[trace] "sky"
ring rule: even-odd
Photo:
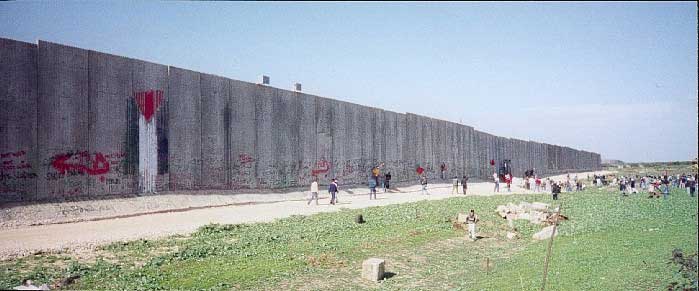
[[[271,77],[271,86],[290,90],[298,81],[308,93],[403,113],[408,112],[470,125],[479,130],[502,136],[561,145],[600,153],[603,159],[617,159],[629,162],[690,160],[697,157],[697,7],[695,2],[615,2],[609,3],[545,2],[412,2],[408,3],[328,2],[167,2],[145,1],[19,1],[0,3],[0,37],[36,43],[38,39],[90,49],[256,83],[262,73]]]

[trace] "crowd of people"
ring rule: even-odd
[[[650,197],[660,197],[661,193],[665,199],[669,196],[671,188],[677,188],[686,189],[687,194],[694,198],[696,191],[697,175],[685,174],[653,176],[654,175],[633,176],[595,175],[591,178],[592,184],[597,187],[608,186],[618,186],[622,196],[643,192],[647,192]],[[564,180],[556,181],[549,178],[542,178],[535,174],[534,170],[528,170],[520,181],[520,187],[529,191],[538,192],[550,192],[555,201],[562,192],[584,191],[586,187],[585,183],[575,175],[567,174]],[[392,177],[390,172],[380,174],[384,164],[380,164],[372,168],[368,177],[369,199],[377,199],[377,188],[382,188],[384,193],[391,190],[390,182]],[[509,172],[501,177],[495,171],[492,176],[494,185],[493,192],[500,192],[500,183],[504,182],[507,192],[512,192],[512,184],[515,179]],[[466,194],[468,190],[468,181],[469,177],[465,175],[461,178],[453,177],[452,182],[452,194]],[[429,195],[428,188],[428,178],[423,168],[419,167],[416,170],[422,194]],[[338,203],[337,195],[339,188],[337,179],[333,179],[328,188],[328,192],[331,196],[330,205]],[[315,176],[311,186],[311,193],[308,204],[314,200],[318,205],[318,180]],[[446,179],[446,167],[443,163],[440,167],[440,176],[442,180]]]
[[[666,173],[663,175],[623,176],[613,177],[608,184],[600,183],[600,185],[605,185],[609,184],[613,186],[618,186],[622,196],[627,196],[630,194],[637,194],[640,192],[647,192],[649,198],[658,198],[662,195],[663,199],[667,199],[672,189],[680,189],[686,191],[687,195],[695,198],[697,178],[696,174],[683,174],[669,175]]]

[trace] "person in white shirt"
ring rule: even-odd
[[[315,204],[318,205],[318,188],[317,177],[314,177],[312,182],[310,188],[311,195],[309,201],[308,199],[307,205],[310,205],[311,201],[315,199]]]
[[[494,192],[499,192],[499,179],[497,173],[494,172],[493,174],[494,184],[495,182],[494,188]]]

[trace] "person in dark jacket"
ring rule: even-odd
[[[390,187],[391,173],[389,172],[385,174],[384,185],[384,192],[387,192],[385,191],[390,190]]]
[[[561,187],[559,183],[558,182],[554,182],[551,187],[552,189],[552,194],[553,200],[558,200],[558,196],[561,192]]]
[[[329,189],[328,190],[331,196],[330,204],[334,205],[339,202],[336,196],[336,195],[338,191],[338,186],[337,181],[336,179],[332,179],[332,183],[329,185]]]
[[[467,182],[469,178],[468,177],[464,175],[465,176],[463,176],[461,181],[463,190],[463,194],[466,195],[467,187]]]

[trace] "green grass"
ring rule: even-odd
[[[152,289],[371,289],[377,287],[394,290],[445,289],[490,290],[532,290],[541,288],[546,241],[533,241],[530,236],[540,228],[517,220],[522,239],[505,240],[506,222],[495,214],[495,206],[509,202],[532,201],[552,202],[549,195],[511,195],[483,197],[456,197],[439,201],[429,201],[303,216],[295,216],[273,222],[241,225],[207,225],[190,236],[177,236],[166,239],[114,243],[96,250],[97,259],[75,259],[66,254],[40,254],[0,263],[0,289],[17,286],[22,278],[32,278],[36,283],[54,282],[71,274],[80,274],[81,278],[69,289],[112,289],[127,290]],[[571,219],[560,224],[560,235],[554,241],[547,287],[551,290],[634,290],[662,289],[677,278],[676,269],[668,264],[673,249],[680,248],[688,254],[697,254],[697,201],[677,189],[667,201],[636,195],[624,198],[605,189],[591,189],[584,192],[562,195],[563,213]],[[487,238],[474,242],[465,242],[463,231],[453,230],[450,218],[473,207],[481,217],[479,232]],[[358,278],[362,260],[373,256],[386,258],[388,271],[395,275],[379,283],[365,282]],[[361,213],[368,222],[362,224],[354,224],[354,216]],[[484,265],[485,259],[491,264],[487,269]]]

